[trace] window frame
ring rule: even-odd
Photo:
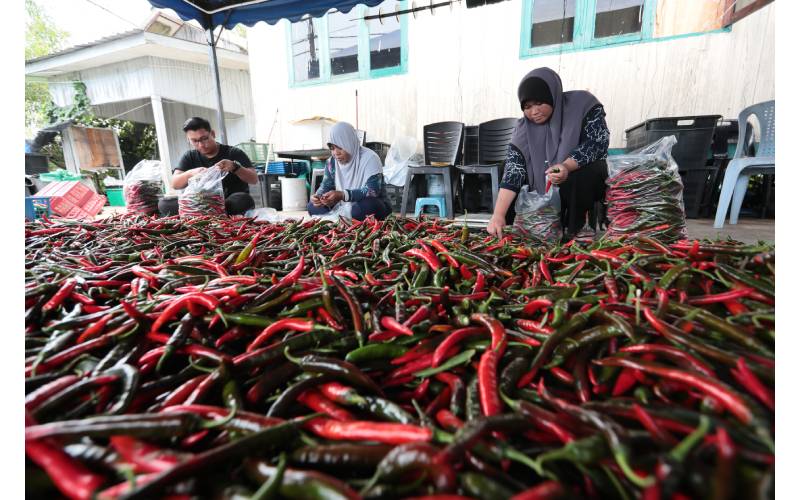
[[[600,38],[594,38],[597,0],[575,0],[575,17],[572,42],[561,44],[556,44],[540,47],[530,47],[532,25],[533,9],[537,0],[523,0],[521,21],[520,40],[520,59],[553,54],[599,49],[614,46],[663,41],[679,38],[717,33],[730,32],[730,26],[708,31],[667,36],[654,38],[654,30],[657,6],[658,0],[644,0],[642,15],[642,26],[639,32]]]
[[[286,50],[289,73],[289,88],[296,88],[378,78],[402,74],[406,74],[408,69],[408,16],[400,16],[400,46],[401,52],[400,65],[388,68],[372,69],[370,65],[370,42],[368,21],[362,19],[370,9],[364,5],[360,4],[344,15],[355,15],[359,18],[358,25],[358,72],[341,75],[332,75],[330,55],[328,13],[317,19],[319,31],[320,77],[312,80],[296,81],[294,71],[291,28],[293,23],[286,21]],[[408,0],[399,0],[401,9],[405,9]]]

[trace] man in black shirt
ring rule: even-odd
[[[206,119],[194,117],[186,121],[183,128],[188,140],[194,149],[187,151],[179,160],[177,168],[173,169],[172,186],[175,190],[187,187],[190,178],[203,172],[209,168],[215,168],[228,173],[222,180],[226,208],[226,212],[230,215],[242,214],[255,207],[255,203],[249,192],[248,184],[258,184],[258,176],[250,160],[242,150],[228,145],[218,143],[215,139],[215,133]],[[161,211],[164,216],[166,212],[177,213],[177,203],[174,208],[165,206]]]

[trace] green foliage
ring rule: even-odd
[[[57,28],[52,21],[33,0],[26,0],[26,37],[25,56],[26,60],[44,56],[57,51],[62,48],[68,33]],[[47,84],[40,82],[25,82],[25,123],[27,135],[32,135],[34,129],[41,128],[46,122],[46,111],[51,99],[49,93]]]

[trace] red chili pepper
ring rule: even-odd
[[[536,312],[542,309],[552,306],[553,302],[548,299],[532,299],[523,307],[522,314],[525,316],[532,316]]]
[[[57,292],[42,306],[42,312],[45,313],[49,312],[54,309],[58,308],[66,298],[70,296],[77,284],[77,280],[73,278],[68,278],[61,286]]]
[[[717,377],[712,368],[687,352],[669,345],[657,344],[637,344],[624,347],[618,350],[621,352],[642,353],[657,353],[686,364],[693,369],[711,378]]]
[[[750,310],[743,304],[737,300],[727,300],[723,302],[723,303],[726,308],[731,315],[735,315],[744,314]]]
[[[424,250],[413,248],[404,252],[404,255],[408,256],[417,257],[425,261],[433,272],[437,271],[441,268],[441,264],[437,258],[431,254],[424,251]]]
[[[661,428],[651,416],[640,406],[636,403],[632,405],[634,414],[642,425],[653,437],[656,441],[666,445],[673,445],[678,441],[673,437],[665,429]]]
[[[540,260],[539,263],[539,269],[542,274],[542,275],[547,282],[552,284],[554,282],[549,269],[545,260]]]
[[[492,348],[483,353],[480,359],[478,370],[478,383],[480,404],[482,411],[485,416],[490,416],[500,414],[502,410],[497,382],[497,368],[498,352]]]
[[[568,372],[562,368],[558,367],[553,367],[548,370],[555,376],[555,377],[564,382],[571,385],[575,383],[574,377]]]
[[[183,461],[178,455],[148,443],[133,438],[125,435],[116,435],[110,437],[110,443],[114,448],[122,459],[127,463],[133,465],[133,471],[137,473],[157,473],[170,469]]]
[[[476,282],[471,293],[476,294],[482,292],[484,288],[485,284],[485,278],[484,274],[481,270],[477,270],[477,275]]]
[[[293,285],[301,276],[304,268],[305,262],[304,255],[301,253],[299,261],[295,268],[289,273],[280,280],[276,286],[279,288],[282,288]]]
[[[436,413],[435,417],[438,423],[447,430],[452,431],[458,430],[464,426],[464,422],[447,409],[441,409]]]
[[[388,330],[398,333],[402,335],[413,336],[414,332],[407,326],[400,323],[394,318],[390,316],[382,316],[380,322],[381,326],[382,326]]]
[[[430,245],[440,252],[445,258],[448,264],[452,268],[460,268],[458,261],[451,255],[450,255],[448,250],[440,241],[436,240],[430,241]]]
[[[492,350],[498,351],[498,359],[502,358],[508,342],[507,340],[505,328],[500,321],[486,314],[480,313],[474,313],[469,316],[471,321],[479,323],[489,330],[492,339],[491,346]]]
[[[739,288],[727,292],[689,298],[688,303],[692,305],[708,305],[748,297],[753,290],[750,288]]]
[[[425,396],[430,385],[431,379],[426,377],[414,390],[412,393],[412,399],[422,400]]]
[[[547,480],[533,487],[519,493],[510,498],[509,500],[549,500],[563,497],[566,493],[561,483],[554,480]]]
[[[433,354],[431,365],[431,367],[437,367],[444,360],[447,353],[452,352],[454,346],[456,346],[462,340],[468,337],[484,333],[488,330],[482,326],[480,327],[466,327],[455,330],[437,346]]]
[[[402,324],[407,327],[411,327],[422,321],[427,318],[430,314],[430,309],[427,305],[422,305],[410,316]]]
[[[518,327],[529,332],[543,334],[547,335],[551,334],[555,330],[551,327],[547,326],[540,326],[540,322],[524,319],[514,319],[514,324]]]
[[[419,441],[431,441],[433,433],[430,429],[408,424],[365,421],[354,421],[342,422],[330,419],[316,418],[305,423],[306,428],[323,438],[335,440],[375,441],[390,444],[401,444]]]
[[[465,264],[461,264],[459,268],[459,270],[461,277],[465,280],[469,280],[473,278],[475,276]]]
[[[101,334],[108,323],[114,316],[111,314],[107,314],[99,319],[98,321],[90,325],[76,340],[76,344],[80,344]]]
[[[329,399],[324,396],[317,390],[307,390],[302,393],[297,400],[316,412],[323,413],[337,420],[344,421],[352,421],[356,418],[348,411],[338,406]]]
[[[624,394],[633,387],[635,386],[638,379],[635,374],[635,370],[625,368],[621,371],[616,380],[612,392],[612,396],[616,397]]]
[[[743,358],[739,356],[735,369],[730,369],[731,373],[738,382],[754,396],[767,406],[773,412],[775,408],[774,393],[762,384],[758,378],[750,369]]]
[[[196,304],[203,307],[207,310],[213,310],[218,307],[219,302],[215,297],[202,293],[194,293],[181,296],[169,304],[160,315],[153,324],[150,331],[157,332],[161,326],[170,320],[181,310],[189,304]]]
[[[742,422],[748,425],[753,419],[753,414],[743,399],[715,380],[697,373],[691,373],[665,366],[628,358],[605,358],[600,360],[595,360],[594,363],[603,366],[614,366],[627,367],[650,373],[665,378],[681,382],[700,390],[716,399]]]
[[[71,386],[80,380],[78,376],[70,374],[65,375],[46,384],[27,395],[25,399],[25,409],[32,412],[38,408],[41,404],[52,396]]]
[[[288,330],[292,330],[296,331],[305,332],[311,331],[316,325],[313,320],[290,318],[284,318],[273,323],[265,328],[246,348],[246,352],[251,352],[268,341],[273,336],[278,333]]]
[[[95,492],[105,481],[104,477],[91,471],[68,455],[58,447],[51,444],[46,440],[26,440],[25,447],[26,455],[46,472],[60,492],[67,497],[74,500],[88,500],[92,498]]]

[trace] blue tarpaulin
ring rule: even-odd
[[[384,0],[197,0],[148,0],[152,5],[159,8],[168,8],[173,10],[184,20],[197,20],[205,28],[221,26],[229,30],[238,24],[252,26],[261,20],[272,25],[285,18],[293,22],[300,19],[307,14],[313,17],[321,17],[332,8],[342,12],[349,12],[357,3],[373,7],[379,4]]]

